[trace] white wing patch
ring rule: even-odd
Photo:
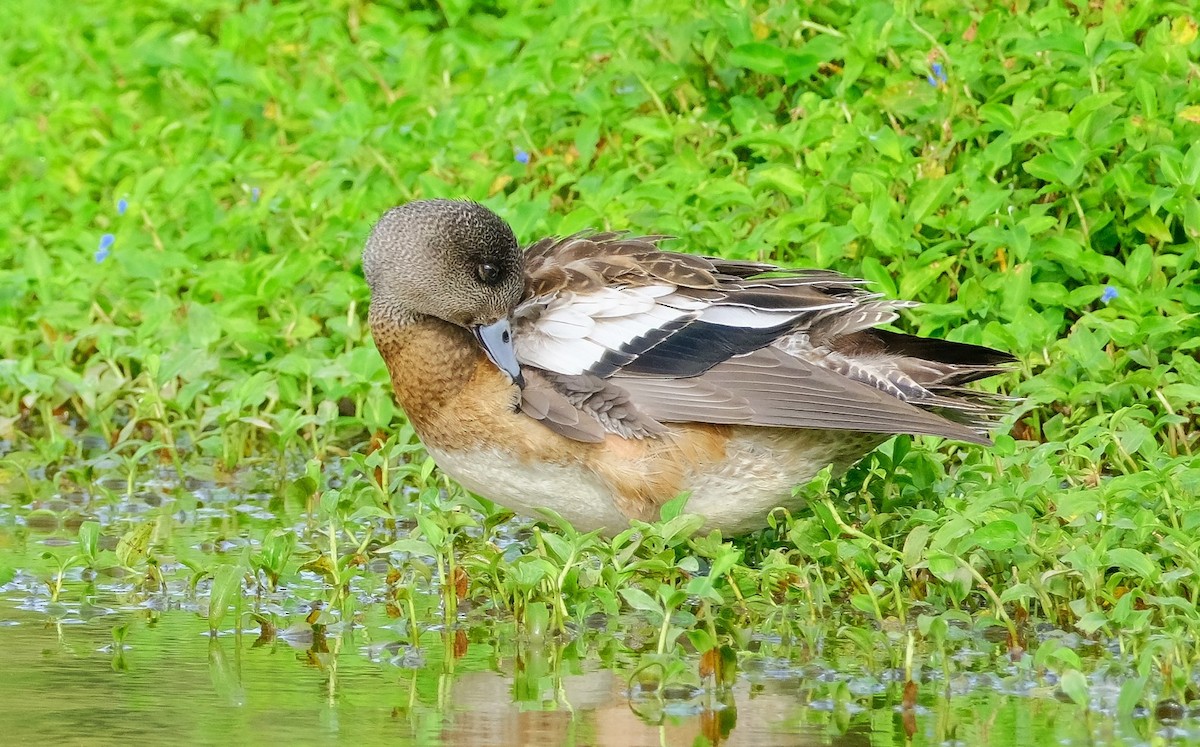
[[[780,326],[795,320],[802,315],[814,316],[821,312],[839,311],[853,308],[857,302],[832,298],[825,304],[806,304],[801,308],[769,309],[738,302],[735,296],[729,300],[707,305],[700,317],[700,321],[718,325],[751,329],[767,329]]]
[[[589,371],[609,353],[640,353],[643,349],[632,343],[647,335],[666,329],[673,329],[693,320],[721,326],[749,329],[771,329],[792,323],[801,315],[853,307],[854,301],[833,299],[824,304],[807,306],[802,309],[767,309],[721,299],[715,301],[690,297],[669,283],[643,286],[606,286],[585,293],[565,292],[530,299],[516,309],[513,316],[515,349],[520,363],[565,375],[578,375]]]
[[[709,306],[698,318],[702,321],[725,326],[747,328],[763,329],[775,327],[793,320],[798,315],[793,311],[777,311],[765,310],[744,306],[718,304]]]
[[[514,313],[514,344],[519,362],[568,376],[585,373],[610,351],[621,351],[634,340],[684,319],[694,319],[709,303],[674,295],[675,287],[666,284],[634,287],[604,287],[588,293],[560,293],[550,297],[534,298],[522,304]]]

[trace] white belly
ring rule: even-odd
[[[687,471],[690,497],[684,511],[706,517],[704,532],[717,529],[727,534],[738,534],[765,528],[767,514],[781,506],[794,513],[804,505],[805,497],[793,493],[831,462],[838,473],[885,438],[874,434],[835,434],[797,430],[746,427],[737,430],[726,446],[725,458],[716,464],[700,464]],[[426,447],[440,468],[469,490],[525,516],[543,518],[542,509],[550,509],[584,532],[602,528],[609,536],[628,528],[630,517],[619,508],[607,484],[583,465],[560,465],[548,463],[528,463],[498,448],[466,452],[452,452]],[[640,466],[634,462],[629,469],[636,473]],[[660,503],[675,497],[659,496]]]
[[[582,532],[605,527],[611,533],[619,532],[628,526],[628,518],[617,508],[607,487],[593,474],[584,468],[543,463],[527,464],[512,455],[495,448],[464,453],[443,451],[427,446],[427,450],[440,468],[469,490],[520,514],[537,519],[544,518],[543,509],[549,509],[561,516]]]
[[[873,434],[833,434],[810,431],[747,427],[737,430],[726,447],[727,457],[719,466],[697,470],[692,482],[692,494],[684,510],[706,517],[705,532],[715,528],[726,534],[736,535],[765,528],[767,516],[780,506],[793,514],[804,507],[806,496],[795,492],[828,465],[833,464],[836,475],[882,441],[884,437]]]

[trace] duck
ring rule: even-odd
[[[895,434],[934,436],[983,446],[1006,409],[1004,397],[964,386],[1011,368],[1013,356],[984,346],[915,336],[883,328],[916,303],[885,298],[859,279],[825,269],[803,269],[666,250],[667,236],[602,231],[538,239],[522,249],[511,227],[492,210],[473,201],[425,198],[389,209],[374,225],[365,243],[361,263],[370,292],[368,324],[399,404],[425,449],[441,470],[471,492],[524,516],[544,519],[557,515],[581,532],[620,533],[635,521],[654,522],[667,502],[686,493],[685,512],[703,517],[705,529],[736,536],[764,528],[774,509],[803,510],[803,486],[827,467],[839,474]]]

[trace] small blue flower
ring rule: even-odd
[[[516,161],[522,164],[528,164],[530,160],[530,154],[523,150],[517,149],[514,156]]]
[[[1102,294],[1101,299],[1102,303],[1108,304],[1119,296],[1117,289],[1112,286],[1106,286]]]
[[[256,203],[259,201],[261,194],[261,189],[258,187],[253,187],[251,190],[251,196],[252,202]]]
[[[126,198],[123,197],[117,201],[117,209],[118,215],[124,215],[128,208],[128,202]]]
[[[95,262],[100,263],[109,257],[111,253],[111,248],[115,242],[115,238],[113,234],[109,233],[105,233],[100,238],[98,248],[94,255]]]
[[[938,87],[943,84],[947,83],[947,77],[943,65],[937,61],[930,64],[932,72],[927,75],[927,81],[931,87]]]

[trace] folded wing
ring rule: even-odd
[[[656,246],[661,237],[631,238],[608,233],[539,241],[526,251],[527,279],[525,298],[514,314],[514,344],[528,381],[521,409],[569,438],[598,442],[608,433],[647,438],[663,432],[662,423],[684,422],[927,434],[987,444],[986,429],[1001,411],[1000,402],[960,385],[1000,371],[1012,358],[990,348],[924,339],[874,328],[896,319],[896,309],[912,304],[885,300],[864,290],[862,281],[826,271],[784,270],[773,265],[663,252]]]

